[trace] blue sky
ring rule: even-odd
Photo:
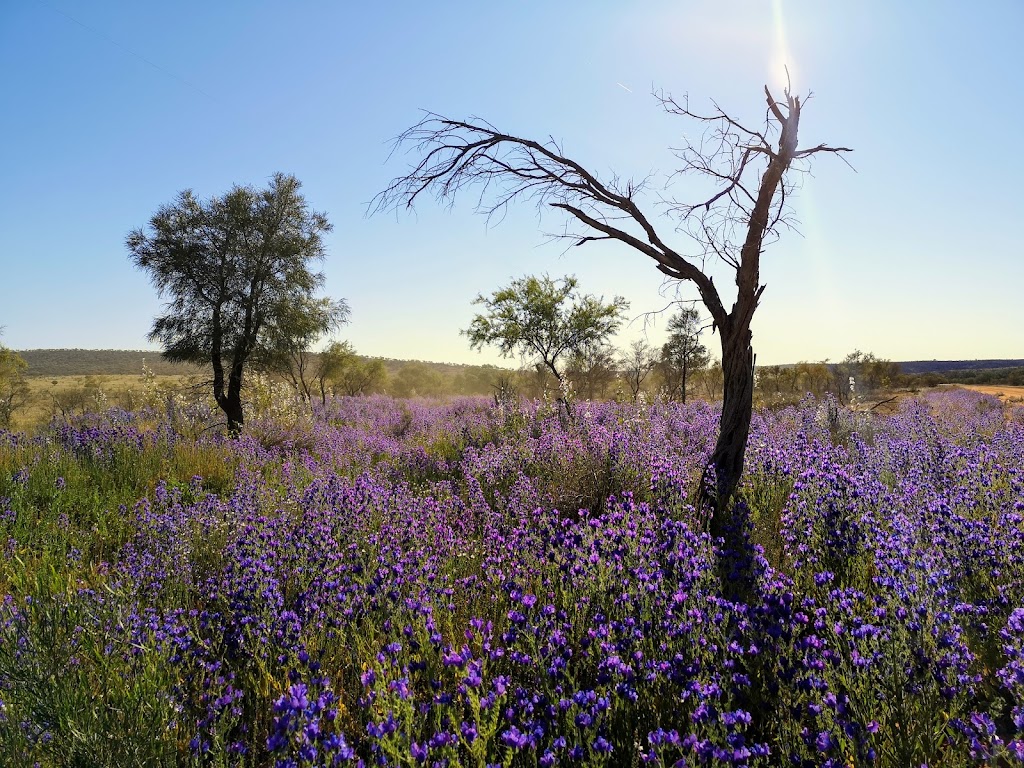
[[[560,229],[560,217],[522,206],[491,228],[472,209],[471,195],[449,211],[424,199],[414,215],[366,217],[366,205],[412,158],[389,155],[389,140],[429,110],[455,117],[482,116],[508,133],[560,139],[566,153],[601,173],[640,176],[673,170],[671,147],[693,127],[661,113],[650,94],[657,87],[704,105],[711,99],[750,123],[763,118],[763,84],[779,87],[787,64],[797,93],[814,92],[801,120],[801,143],[850,145],[855,172],[833,157],[816,160],[794,203],[800,233],[787,233],[762,259],[765,292],[754,323],[754,348],[763,364],[840,358],[856,348],[892,359],[1024,358],[1024,248],[1022,244],[1024,155],[1017,147],[1024,132],[1024,5],[1019,2],[832,2],[783,0],[632,2],[404,3],[104,2],[9,0],[0,6],[0,84],[5,102],[0,128],[4,183],[0,189],[0,323],[12,348],[147,348],[146,335],[160,304],[145,275],[129,266],[123,238],[186,187],[207,198],[240,183],[263,186],[276,170],[297,175],[313,208],[327,212],[335,230],[328,236],[327,293],[350,301],[353,322],[341,332],[362,354],[453,362],[500,362],[496,354],[471,352],[458,330],[470,324],[473,297],[528,273],[576,274],[584,291],[631,300],[631,318],[665,306],[676,294],[647,259],[624,248],[602,243],[568,250],[542,234]],[[621,332],[620,345],[646,333],[642,317]],[[662,342],[666,317],[645,328],[651,343]],[[672,192],[686,198],[685,181]],[[724,270],[715,283],[731,285]]]

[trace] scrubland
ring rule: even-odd
[[[900,400],[892,414],[854,412],[822,399],[755,413],[737,517],[750,546],[729,552],[708,537],[690,499],[714,442],[718,413],[705,403],[578,403],[571,420],[550,403],[470,399],[442,402],[340,397],[312,410],[265,401],[236,440],[221,435],[209,406],[168,400],[150,407],[68,415],[33,435],[0,433],[0,750],[5,765],[449,765],[954,766],[1019,764],[1024,751],[1024,409],[978,393],[951,391]],[[754,584],[740,600],[730,581]]]

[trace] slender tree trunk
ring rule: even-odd
[[[222,334],[219,308],[215,308],[213,314],[213,326],[211,350],[211,362],[213,370],[213,392],[215,400],[227,418],[229,434],[237,435],[242,425],[242,415],[240,397],[240,389],[236,390],[232,399],[232,381],[234,377],[234,367],[228,382],[228,389],[225,394],[225,376],[222,355]]]
[[[681,399],[682,404],[686,405],[687,397],[687,393],[686,389],[687,387],[688,367],[686,358],[684,356],[680,389]]]
[[[569,399],[565,395],[565,382],[563,375],[552,361],[548,361],[545,357],[543,363],[551,371],[555,378],[559,389],[559,393],[556,402],[560,403],[565,409],[566,418],[572,419],[573,415],[573,409]]]
[[[228,389],[221,406],[228,418],[228,430],[231,435],[237,437],[243,427],[244,419],[241,397],[243,366],[241,362],[236,362],[232,367],[228,380]]]

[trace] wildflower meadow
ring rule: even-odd
[[[215,430],[210,408],[156,403],[132,412],[115,409],[55,423],[33,435],[0,433],[0,764],[14,766],[894,766],[1024,765],[1024,411],[973,392],[951,391],[905,398],[894,415],[850,411],[822,399],[755,413],[737,515],[749,546],[724,552],[691,503],[717,434],[718,412],[707,403],[577,403],[570,418],[557,404],[477,399],[436,402],[364,397],[254,414],[236,439]],[[754,585],[741,599],[728,585],[735,578]]]

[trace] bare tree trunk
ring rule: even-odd
[[[243,366],[241,362],[236,362],[233,366],[228,379],[228,387],[227,394],[219,404],[227,416],[229,434],[236,437],[240,434],[244,422],[244,418],[241,397]]]
[[[213,371],[213,392],[215,400],[227,418],[229,433],[234,436],[238,435],[241,429],[243,421],[240,397],[241,372],[239,371],[236,384],[235,370],[233,366],[227,381],[227,390],[225,394],[225,377],[222,356],[222,331],[220,323],[220,312],[218,307],[214,312],[211,360]]]
[[[680,386],[681,402],[685,405],[687,401],[687,389],[688,367],[687,361],[684,356],[682,371],[681,385]]]
[[[723,400],[719,435],[708,468],[714,472],[714,480],[706,473],[701,492],[701,506],[710,514],[709,529],[713,536],[718,537],[724,535],[725,517],[721,508],[734,494],[742,474],[752,412],[752,398],[754,383],[754,355],[751,344],[751,332],[746,326],[729,331],[721,329],[723,384]]]

